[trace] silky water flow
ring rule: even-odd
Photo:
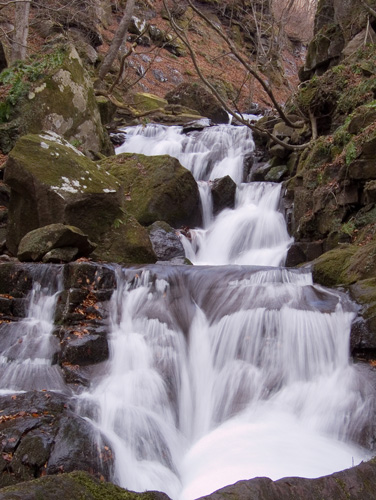
[[[150,125],[126,130],[126,142],[118,151],[174,155],[189,169],[201,185],[204,227],[191,230],[192,238],[183,240],[187,255],[197,266],[156,265],[138,269],[117,269],[117,286],[110,303],[110,356],[107,373],[92,381],[91,387],[76,397],[78,410],[105,436],[115,454],[113,481],[131,490],[161,490],[175,500],[192,500],[242,479],[265,476],[275,479],[287,476],[316,477],[349,467],[371,456],[367,446],[371,435],[374,406],[372,390],[349,360],[349,335],[355,309],[345,295],[315,285],[308,270],[290,270],[282,268],[290,241],[282,215],[278,211],[280,186],[266,183],[242,184],[243,156],[253,149],[252,137],[245,127],[219,126],[185,135],[181,128]],[[44,389],[69,392],[53,359],[58,350],[57,339],[52,335],[54,310],[61,285],[61,267],[33,265],[34,282],[25,319],[17,324],[0,324],[0,393]],[[210,180],[229,174],[238,185],[235,208],[213,217],[210,198]]]
[[[317,477],[350,467],[371,456],[359,443],[366,444],[373,408],[371,391],[349,359],[349,335],[355,309],[345,296],[313,284],[311,274],[306,270],[281,269],[291,242],[282,214],[278,210],[280,186],[266,183],[242,184],[243,156],[255,146],[246,127],[218,126],[186,135],[180,127],[148,126],[125,129],[127,139],[117,152],[134,152],[152,155],[171,154],[193,173],[201,187],[204,227],[191,231],[191,240],[183,239],[187,256],[196,266],[150,266],[142,270],[119,270],[117,289],[112,298],[109,372],[96,386],[81,396],[81,404],[96,409],[94,423],[112,444],[115,456],[114,480],[122,486],[136,491],[161,490],[174,499],[192,500],[242,479],[265,476],[275,479],[287,476]],[[235,208],[223,210],[217,217],[213,217],[210,198],[210,180],[229,174],[238,185]]]
[[[0,394],[14,393],[32,390],[50,390],[62,392],[66,391],[65,383],[58,365],[53,363],[53,358],[59,349],[59,340],[51,334],[54,326],[54,314],[57,299],[62,286],[61,268],[41,265],[32,265],[29,269],[33,275],[33,283],[32,288],[26,300],[26,315],[22,321],[15,323],[1,323],[0,328]]]

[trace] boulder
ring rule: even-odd
[[[225,208],[233,208],[235,203],[236,185],[230,176],[226,176],[218,179],[213,180],[211,184],[211,189],[213,204],[213,214],[215,215],[221,211]]]
[[[285,165],[281,165],[273,167],[266,173],[265,180],[268,182],[280,182],[285,178],[288,173],[288,167]]]
[[[125,198],[124,206],[127,212],[135,217],[139,223],[146,226],[158,221],[162,220],[175,227],[182,225],[193,225],[198,222],[197,217],[199,202],[199,194],[197,184],[191,173],[180,164],[178,160],[167,155],[155,156],[147,156],[139,154],[124,153],[119,155],[107,158],[100,162],[100,166],[121,182],[124,188]]]
[[[57,48],[55,60],[52,55],[48,56],[54,62],[50,64],[51,69],[39,77],[37,82],[31,82],[29,94],[17,103],[13,111],[19,118],[18,134],[22,136],[29,133],[36,134],[45,130],[49,130],[59,134],[69,141],[73,141],[85,152],[100,152],[104,154],[113,154],[113,148],[107,132],[103,127],[91,80],[84,68],[76,49],[68,44],[67,49]],[[8,141],[16,135],[8,129],[6,137]],[[5,144],[6,150],[10,148]]]
[[[138,112],[145,112],[153,110],[165,108],[168,103],[167,100],[154,95],[149,93],[144,93],[138,92],[133,95],[134,106]]]
[[[169,104],[178,104],[196,110],[203,116],[211,119],[215,123],[229,123],[229,118],[227,113],[219,104],[215,97],[205,88],[197,83],[182,83],[166,94],[165,97]]]
[[[20,241],[28,232],[41,227],[57,223],[75,226],[88,235],[89,239],[97,244],[95,258],[113,262],[132,263],[150,263],[156,260],[147,232],[131,215],[124,215],[123,208],[122,188],[119,181],[98,164],[91,161],[62,138],[51,132],[39,135],[28,135],[21,138],[9,156],[5,170],[5,181],[11,188],[11,196],[7,237],[7,246],[12,253],[16,254]]]
[[[185,252],[183,246],[179,237],[174,229],[166,223],[161,221],[157,221],[148,228],[150,240],[151,240],[153,248],[158,260],[165,261],[178,257],[185,257]]]
[[[25,234],[35,229],[51,224],[60,223],[76,226],[86,233],[92,241],[98,242],[117,217],[121,216],[121,188],[119,182],[108,173],[101,171],[100,167],[86,157],[62,138],[51,132],[39,135],[28,135],[21,138],[9,156],[5,169],[4,181],[11,187],[7,241],[8,248],[16,255],[19,243]]]
[[[24,236],[19,244],[17,257],[21,261],[40,261],[49,252],[54,249],[62,249],[65,247],[72,247],[75,251],[73,256],[69,261],[76,257],[83,256],[87,256],[95,249],[95,245],[90,242],[87,236],[79,228],[58,223],[45,226],[31,231]],[[56,259],[56,253],[49,256],[50,259],[54,254]]]

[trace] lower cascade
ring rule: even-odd
[[[185,135],[180,127],[151,126],[126,129],[127,139],[118,152],[174,155],[191,171],[201,186],[204,227],[190,230],[191,238],[182,237],[187,257],[199,267],[155,266],[139,270],[119,270],[117,288],[111,303],[110,369],[107,375],[79,398],[80,411],[89,417],[112,444],[115,455],[114,481],[135,491],[162,490],[174,499],[192,500],[242,479],[264,476],[276,479],[286,476],[317,477],[350,467],[371,456],[365,448],[374,405],[370,388],[349,360],[349,337],[354,308],[345,296],[313,284],[308,270],[289,270],[277,267],[283,265],[291,241],[282,215],[278,210],[281,186],[267,183],[242,184],[243,155],[255,146],[245,127],[220,126]],[[207,183],[227,172],[238,185],[234,209],[225,209],[214,218]]]
[[[347,468],[370,456],[366,450],[355,443],[364,441],[374,404],[364,381],[347,359],[350,327],[354,314],[346,298],[312,284],[310,274],[280,269],[235,266],[194,268],[177,267],[169,270],[158,266],[142,271],[131,270],[119,272],[117,289],[111,302],[110,372],[90,391],[79,397],[82,414],[94,415],[93,421],[111,443],[115,454],[114,481],[131,490],[162,490],[174,499],[193,500],[241,479],[264,476],[276,479],[287,476],[317,477]]]

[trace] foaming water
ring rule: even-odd
[[[235,208],[223,210],[205,229],[198,229],[190,231],[191,239],[182,236],[182,241],[187,257],[195,265],[212,264],[218,265],[235,264],[246,264],[270,266],[276,266],[283,265],[292,240],[288,234],[283,216],[277,209],[280,197],[281,185],[268,183],[251,183],[238,186]]]
[[[35,266],[33,286],[28,298],[28,308],[26,318],[16,323],[3,323],[0,327],[0,394],[14,393],[18,391],[41,390],[54,390],[61,391],[66,390],[65,383],[62,377],[59,366],[52,364],[54,355],[59,349],[58,339],[52,335],[54,324],[53,319],[57,297],[61,289],[61,281],[60,270],[45,266]]]
[[[356,444],[367,431],[373,408],[371,391],[348,361],[348,346],[350,327],[354,314],[346,297],[313,285],[310,274],[278,269],[239,267],[166,268],[155,266],[146,271],[124,271],[118,278],[118,288],[112,300],[111,319],[111,370],[98,386],[80,396],[82,411],[94,412],[94,422],[111,442],[115,453],[115,481],[125,487],[139,491],[154,489],[164,491],[173,499],[192,500],[233,482],[262,475],[273,479],[294,475],[316,477],[349,467],[369,457],[368,452]]]
[[[254,144],[249,128],[226,125],[209,127],[202,131],[184,134],[182,127],[164,127],[159,124],[126,128],[126,142],[117,149],[117,153],[130,152],[152,155],[168,154],[179,159],[183,166],[190,170],[198,182],[202,209],[203,228],[191,229],[189,239],[182,235],[181,237],[187,258],[195,265],[216,264],[214,265],[245,264],[275,266],[283,265],[288,249],[292,242],[287,232],[283,216],[278,210],[281,186],[277,184],[267,183],[242,183],[244,175],[244,156],[254,151]],[[228,174],[237,184],[236,200],[234,209],[224,209],[214,218],[210,182]]]
[[[243,174],[243,164],[244,154],[254,151],[254,143],[250,130],[246,127],[238,127],[226,125],[220,125],[185,134],[182,127],[178,126],[169,127],[151,124],[146,126],[128,127],[124,129],[126,136],[126,142],[115,150],[117,154],[125,152],[146,154],[151,156],[167,154],[178,159],[182,165],[191,171],[196,180],[211,180],[229,175],[237,185],[242,182]]]

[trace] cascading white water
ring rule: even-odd
[[[58,341],[52,334],[54,324],[53,319],[57,297],[61,288],[60,276],[44,266],[39,268],[34,268],[36,274],[31,292],[28,297],[28,311],[25,319],[16,323],[3,323],[0,327],[0,394],[13,393],[18,391],[39,390],[53,390],[62,391],[66,389],[58,364],[52,365],[53,357],[59,348]]]
[[[242,183],[244,155],[253,151],[254,145],[249,128],[224,125],[207,128],[203,131],[184,134],[182,127],[166,127],[154,125],[125,128],[126,142],[117,149],[117,153],[128,152],[152,155],[168,154],[179,159],[183,166],[190,170],[198,182],[202,206],[203,228],[189,231],[191,238],[181,237],[187,258],[195,265],[213,264],[218,265],[235,264],[269,265],[274,266],[283,265],[289,247],[292,241],[287,232],[283,216],[278,210],[281,185],[269,183]],[[228,175],[237,183],[236,205],[233,210],[225,209],[214,219],[209,181]]]
[[[111,442],[115,453],[115,480],[122,486],[139,491],[147,489],[162,490],[175,499],[192,500],[238,480],[262,475],[275,479],[290,475],[317,477],[348,467],[368,457],[368,452],[353,443],[367,426],[374,403],[367,388],[348,361],[348,339],[353,313],[346,299],[312,284],[311,275],[286,270],[240,267],[165,268],[157,266],[148,271],[124,271],[112,300],[111,371],[96,388],[79,397],[97,409],[97,425]]]
[[[223,210],[214,220],[206,204],[205,229],[192,230],[192,241],[185,240],[186,253],[195,264],[215,263],[222,267],[157,266],[142,270],[124,270],[119,274],[117,290],[111,300],[110,371],[93,389],[79,396],[82,413],[88,415],[111,443],[115,454],[114,480],[126,488],[141,491],[147,489],[162,490],[174,499],[192,500],[238,480],[261,476],[276,478],[292,475],[316,477],[349,467],[368,457],[368,452],[356,444],[365,439],[374,404],[369,388],[348,360],[349,331],[354,314],[346,297],[314,285],[308,271],[250,267],[244,264],[275,266],[282,265],[290,242],[282,215],[277,211],[280,186],[266,183],[241,184],[244,151],[252,150],[253,144],[247,129],[222,125],[186,137],[179,127],[146,126],[127,130],[127,141],[118,151],[174,155],[201,180],[209,180],[229,173],[238,184],[235,210]]]

